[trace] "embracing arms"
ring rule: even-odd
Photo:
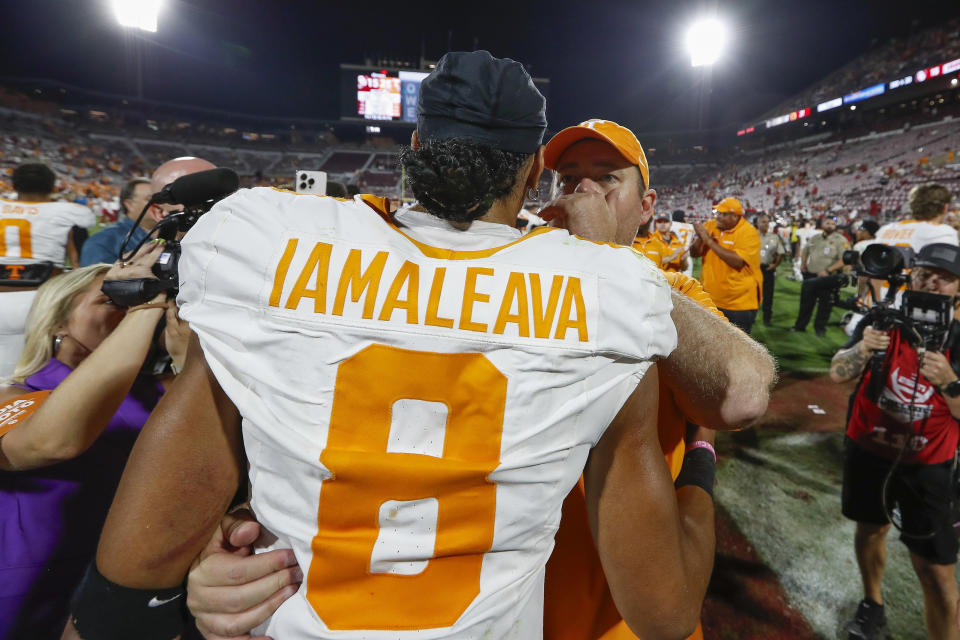
[[[658,382],[656,367],[651,367],[592,452],[585,471],[585,483],[588,513],[599,556],[617,609],[634,632],[641,638],[687,638],[695,628],[713,564],[714,533],[712,525],[713,505],[711,497],[702,488],[687,486],[675,491],[658,439],[656,409]],[[677,502],[684,502],[682,511]]]
[[[776,381],[776,365],[766,349],[737,328],[701,307],[684,295],[674,291],[672,316],[678,332],[678,348],[659,364],[660,374],[673,391],[678,405],[690,422],[715,429],[737,428],[764,415],[769,399],[770,390]]]

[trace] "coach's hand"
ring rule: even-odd
[[[272,615],[283,602],[297,591],[303,576],[291,549],[279,549],[253,556],[253,545],[260,536],[261,527],[249,512],[239,511],[224,517],[207,546],[190,568],[187,585],[187,606],[196,619],[197,628],[207,640],[265,640],[265,636],[252,639],[249,632]]]
[[[617,220],[614,210],[608,205],[602,192],[588,189],[561,196],[548,204],[536,214],[553,226],[566,229],[572,234],[590,240],[600,242],[612,242],[616,240]]]

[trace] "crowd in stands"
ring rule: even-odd
[[[894,38],[859,56],[830,74],[799,94],[769,110],[761,119],[776,116],[803,108],[814,107],[818,104],[873,85],[906,76],[936,64],[960,58],[960,20],[953,19],[942,25],[919,32],[907,38]]]
[[[683,209],[696,218],[708,215],[713,204],[726,196],[737,196],[748,210],[763,211],[789,217],[816,218],[826,213],[853,218],[873,217],[882,222],[895,218],[902,213],[907,194],[913,185],[934,180],[956,190],[960,183],[960,167],[956,155],[960,132],[960,119],[946,118],[916,126],[905,124],[899,128],[879,133],[875,131],[852,139],[834,139],[828,134],[815,135],[775,149],[739,154],[720,166],[676,166],[654,167],[654,184],[658,190],[660,207],[665,210]]]

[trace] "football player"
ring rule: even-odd
[[[53,194],[56,184],[56,175],[46,164],[33,163],[18,166],[13,173],[13,186],[17,194],[16,200],[0,199],[0,378],[11,376],[24,345],[24,323],[37,287],[53,275],[62,272],[68,256],[72,265],[78,265],[78,251],[73,240],[73,227],[87,228],[97,221],[90,208],[75,203],[54,201]]]

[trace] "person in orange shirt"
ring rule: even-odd
[[[761,249],[761,242],[757,230],[745,220],[743,206],[734,198],[725,198],[714,207],[715,218],[704,223],[693,223],[697,236],[691,248],[691,255],[703,258],[701,278],[704,288],[724,315],[736,326],[749,333],[755,320],[762,296]]]
[[[689,264],[686,248],[686,244],[683,238],[672,231],[672,222],[669,216],[661,215],[655,219],[654,224],[656,231],[654,235],[660,239],[662,243],[666,245],[670,255],[662,265],[663,269],[668,272],[685,272]]]
[[[632,243],[632,247],[637,251],[651,260],[660,268],[664,268],[670,257],[671,251],[667,244],[662,241],[655,233],[650,233],[649,229],[651,225],[648,223],[641,226],[638,230],[638,234]]]

